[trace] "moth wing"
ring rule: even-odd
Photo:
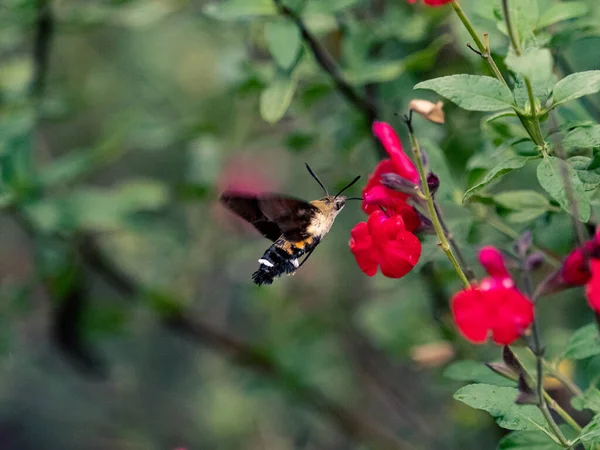
[[[233,212],[251,224],[265,237],[272,241],[277,240],[283,233],[277,223],[271,220],[264,214],[259,205],[259,198],[257,195],[231,192],[226,192],[221,195],[220,199],[221,203]]]
[[[309,237],[307,229],[315,215],[321,211],[318,208],[305,201],[291,197],[275,194],[259,196],[258,201],[259,207],[266,218],[277,224],[285,238],[293,242],[301,241]]]

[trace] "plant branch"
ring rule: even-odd
[[[563,447],[568,448],[570,444],[556,423],[548,408],[546,393],[543,385],[544,375],[543,358],[544,350],[541,344],[541,338],[537,321],[537,315],[534,310],[534,316],[532,324],[532,338],[531,349],[535,356],[536,360],[536,377],[537,405],[551,429],[553,433],[560,442]],[[536,302],[533,292],[533,286],[530,273],[528,267],[522,267],[524,286],[525,292],[535,306]]]
[[[299,30],[305,43],[308,45],[318,65],[329,75],[340,94],[347,100],[362,114],[369,125],[377,118],[379,114],[377,108],[374,103],[369,100],[368,97],[362,96],[347,82],[337,64],[331,56],[312,34],[308,29],[301,17],[293,10],[282,3],[282,0],[273,0],[280,14],[289,18],[295,23]],[[387,157],[386,152],[375,137],[373,137],[378,153],[380,157]]]
[[[483,58],[484,58],[490,70],[497,79],[507,86],[508,85],[495,62],[491,54],[489,43],[487,46],[481,39],[475,30],[472,24],[457,0],[453,0],[451,4],[455,12],[471,36],[479,50],[478,54]],[[487,34],[484,34],[484,37],[487,43]]]
[[[473,270],[468,264],[465,259],[460,248],[457,244],[454,238],[453,233],[450,232],[445,222],[441,208],[434,198],[434,207],[438,218],[444,232],[449,242],[452,249],[453,250],[460,265],[463,269],[467,278],[468,278],[471,283],[476,280],[475,272]]]
[[[182,311],[175,309],[162,318],[165,324],[182,335],[208,346],[232,360],[235,364],[270,378],[285,388],[289,394],[305,404],[319,411],[329,418],[342,430],[349,435],[371,442],[378,448],[396,450],[411,448],[411,446],[370,420],[329,398],[319,390],[306,384],[294,374],[286,370],[266,351],[243,341],[202,321],[185,316]],[[85,264],[125,297],[133,298],[145,295],[144,290],[132,279],[109,261],[91,238],[88,237],[81,241],[79,248]]]
[[[35,98],[41,97],[45,84],[49,63],[54,26],[54,20],[49,0],[36,0],[36,9],[37,13],[35,25],[35,34],[33,46],[33,62],[34,66],[30,89],[31,95]]]
[[[425,195],[429,214],[433,224],[434,228],[439,240],[439,245],[442,249],[450,261],[461,281],[466,288],[470,287],[470,282],[456,258],[446,236],[446,232],[440,222],[434,202],[433,196],[430,191],[427,181],[427,175],[424,168],[421,150],[413,130],[410,118],[406,117],[406,122],[408,127],[410,139],[415,161],[419,172],[422,188]]]

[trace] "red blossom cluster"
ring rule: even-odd
[[[455,294],[451,301],[451,308],[455,323],[463,336],[468,340],[474,343],[485,343],[490,335],[495,343],[505,345],[510,344],[520,337],[533,321],[534,315],[533,303],[522,293],[517,289],[514,282],[506,268],[503,257],[498,249],[490,246],[483,248],[479,254],[480,262],[487,272],[489,276],[485,278],[477,285],[462,290]]]
[[[582,247],[577,248],[570,253],[565,260],[560,270],[560,282],[568,286],[586,286],[586,297],[589,305],[596,313],[600,313],[600,229],[593,238],[585,243]]]
[[[421,243],[414,233],[421,226],[421,221],[415,209],[407,203],[408,194],[396,191],[383,185],[381,181],[381,175],[389,173],[396,174],[415,186],[419,184],[418,170],[410,159],[404,152],[399,138],[391,126],[384,122],[373,122],[373,134],[378,138],[390,157],[381,161],[375,168],[362,192],[363,198],[362,210],[369,215],[367,222],[361,222],[352,229],[349,245],[362,271],[369,276],[375,275],[379,266],[383,275],[390,278],[400,278],[407,274],[417,263],[421,254]]]

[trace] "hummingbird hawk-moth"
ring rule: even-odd
[[[307,164],[308,171],[326,193],[324,197],[309,202],[281,194],[252,194],[230,191],[224,192],[219,199],[226,207],[251,224],[264,236],[274,242],[258,261],[260,265],[258,270],[253,273],[252,280],[256,285],[271,284],[275,278],[285,274],[291,274],[301,267],[331,228],[336,217],[348,200],[361,198],[349,198],[340,195],[359,180],[359,175],[334,196],[330,195],[325,187]],[[306,255],[300,264],[297,260],[304,255]]]

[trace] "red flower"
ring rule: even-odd
[[[363,209],[368,215],[383,207],[403,217],[407,231],[415,231],[420,225],[420,220],[414,208],[406,203],[408,195],[388,188],[381,184],[381,176],[386,173],[394,173],[404,178],[414,185],[419,184],[419,177],[417,169],[411,160],[404,152],[400,141],[397,135],[389,124],[382,122],[373,122],[373,134],[379,139],[390,157],[379,162],[363,190]]]
[[[586,295],[588,302],[590,306],[596,313],[600,313],[600,260],[596,259],[590,260],[591,278],[586,287]]]
[[[379,210],[372,213],[369,217],[367,222],[360,222],[352,230],[349,245],[361,270],[369,276],[374,276],[379,266],[383,275],[389,278],[400,278],[407,274],[418,262],[421,252],[421,244],[417,237],[406,229],[402,216],[398,215],[387,216],[383,211]]]
[[[451,2],[452,0],[424,0],[424,3],[427,5],[436,7],[437,6],[441,6]],[[416,0],[406,0],[409,1],[407,2],[412,4],[416,3]]]
[[[393,128],[388,123],[375,121],[372,126],[373,134],[378,138],[393,162],[395,169],[395,173],[416,184],[419,182],[419,174],[417,169],[414,164],[404,152],[399,138]]]
[[[496,344],[508,345],[520,337],[533,321],[534,311],[532,302],[517,289],[507,270],[501,253],[493,247],[485,247],[480,252],[480,261],[488,272],[490,276],[483,279],[479,285],[462,290],[455,294],[451,301],[452,314],[459,330],[466,339],[474,343],[484,343],[490,335]]]

